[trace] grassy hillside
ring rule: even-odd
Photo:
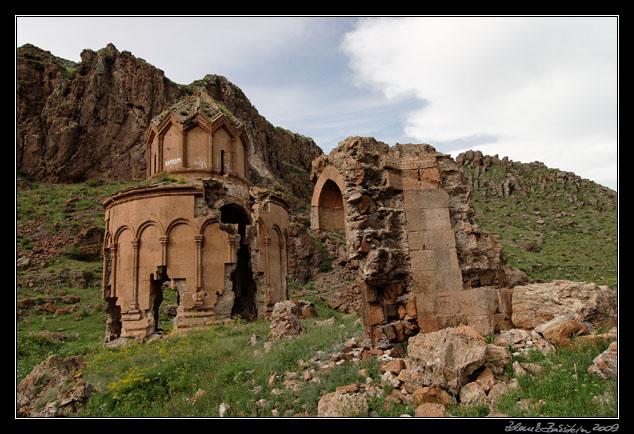
[[[548,281],[559,279],[594,282],[617,290],[618,234],[617,222],[618,216],[616,192],[592,182],[555,169],[550,169],[539,163],[524,164],[511,162],[507,164],[493,164],[486,168],[474,166],[464,166],[465,176],[471,181],[473,205],[476,211],[475,221],[486,230],[499,235],[504,249],[505,256],[510,264],[524,271],[531,279]]]
[[[163,315],[160,326],[168,337],[150,343],[114,349],[102,348],[106,317],[100,295],[102,260],[90,254],[95,245],[82,237],[90,226],[103,230],[102,200],[117,191],[132,185],[100,180],[71,185],[45,185],[18,179],[16,245],[20,266],[16,273],[16,383],[23,379],[33,367],[53,353],[65,357],[84,353],[87,363],[83,377],[98,390],[79,416],[218,417],[221,403],[228,405],[227,415],[236,417],[271,416],[316,416],[318,398],[340,386],[367,381],[358,371],[365,367],[373,385],[382,390],[369,402],[372,416],[396,417],[404,413],[414,415],[412,403],[385,404],[392,388],[379,382],[379,364],[374,358],[357,365],[346,363],[334,366],[327,372],[314,372],[315,381],[304,382],[294,391],[283,383],[303,375],[320,357],[337,352],[348,339],[364,335],[357,314],[344,315],[302,288],[315,288],[315,282],[293,287],[292,297],[296,294],[316,304],[320,320],[335,317],[333,325],[315,326],[312,319],[303,321],[306,332],[298,338],[276,344],[269,352],[263,347],[269,325],[263,322],[240,323],[182,336],[170,336],[171,321]],[[616,287],[616,209],[603,204],[582,206],[557,196],[557,188],[546,195],[522,195],[519,188],[507,197],[494,197],[489,189],[474,189],[475,220],[487,230],[500,234],[508,262],[527,272],[532,279],[563,279],[591,281]],[[564,349],[548,357],[532,355],[530,361],[557,368],[541,379],[520,379],[520,388],[506,397],[500,411],[513,416],[577,417],[582,416],[616,416],[617,380],[600,381],[585,374],[593,358],[607,347],[607,342],[594,345]],[[490,412],[487,407],[458,405],[447,408],[452,415],[481,417]],[[562,398],[560,390],[575,390],[574,399]],[[247,344],[254,334],[262,338],[255,346]],[[495,176],[494,169],[479,176]]]

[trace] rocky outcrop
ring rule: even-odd
[[[45,182],[77,182],[96,177],[105,177],[117,180],[144,179],[146,167],[144,135],[151,120],[177,100],[201,87],[245,124],[249,141],[249,156],[251,174],[255,181],[268,186],[282,186],[301,199],[309,198],[308,172],[312,160],[322,153],[313,140],[272,125],[258,113],[241,90],[222,76],[210,75],[187,86],[174,83],[166,77],[163,71],[126,51],[119,52],[113,43],[98,51],[82,50],[80,63],[69,62],[31,45],[20,46],[17,51],[17,166],[19,172]],[[304,182],[282,182],[299,179]]]
[[[46,87],[50,92],[38,91],[39,83],[27,80],[34,62],[26,60],[30,57],[38,57],[39,66],[47,69],[46,60],[52,56],[42,56],[40,50],[32,46],[18,48],[17,110],[24,113],[24,117],[18,119],[17,157],[18,169],[39,180],[54,182],[74,182],[96,177],[105,177],[122,180],[141,178],[145,173],[145,151],[143,145],[143,137],[151,119],[155,116],[171,101],[183,93],[179,86],[169,81],[162,71],[133,56],[128,52],[119,52],[114,45],[110,44],[100,51],[84,50],[81,54],[81,63],[75,65],[67,76],[57,78],[54,88]],[[36,96],[41,99],[41,106],[30,111],[23,107]]]
[[[62,359],[53,354],[33,369],[20,383],[17,389],[16,404],[18,417],[49,417],[72,416],[87,402],[93,389],[91,385],[85,382],[78,371],[86,365],[83,356],[76,356]]]
[[[590,206],[600,210],[614,210],[617,205],[617,197],[616,192],[572,173],[546,167],[542,162],[537,161],[529,163],[515,162],[506,157],[484,155],[481,151],[470,150],[458,155],[455,160],[457,164],[465,169],[465,177],[470,188],[481,196],[492,198],[502,198],[515,197],[519,199],[542,197],[549,200],[556,199],[561,199],[578,207]]]

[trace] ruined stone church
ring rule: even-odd
[[[204,328],[237,315],[247,318],[268,318],[275,303],[287,299],[288,202],[273,192],[251,186],[249,179],[247,137],[242,123],[204,91],[198,90],[153,119],[146,133],[147,184],[120,192],[104,201],[106,226],[104,242],[103,291],[107,314],[106,343],[121,337],[142,340],[156,332],[163,291],[172,290],[177,292],[178,305],[174,325],[176,331]],[[165,175],[178,179],[177,183],[161,182]]]

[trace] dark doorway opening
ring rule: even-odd
[[[256,297],[257,287],[253,277],[251,266],[251,259],[249,243],[246,237],[246,227],[251,224],[250,218],[246,211],[240,206],[236,204],[229,204],[220,208],[221,214],[221,222],[228,223],[237,224],[240,237],[240,243],[237,253],[237,266],[231,276],[235,298],[232,310],[232,316],[239,316],[244,319],[251,321],[257,319],[257,310]]]

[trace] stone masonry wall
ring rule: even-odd
[[[485,334],[494,328],[505,328],[510,315],[509,302],[498,288],[479,288],[493,284],[505,286],[508,282],[501,254],[501,246],[497,237],[483,232],[471,221],[474,212],[470,202],[470,189],[463,181],[460,169],[450,157],[437,152],[429,145],[397,145],[391,147],[372,138],[351,137],[343,141],[327,156],[322,156],[314,160],[312,178],[315,183],[320,176],[332,176],[333,168],[342,176],[348,258],[357,268],[362,290],[363,313],[367,334],[373,346],[393,345],[420,331],[426,332],[463,323],[472,324]],[[320,191],[315,190],[313,204],[317,204]],[[318,219],[312,218],[313,227],[318,228]],[[320,211],[313,210],[313,218]]]

